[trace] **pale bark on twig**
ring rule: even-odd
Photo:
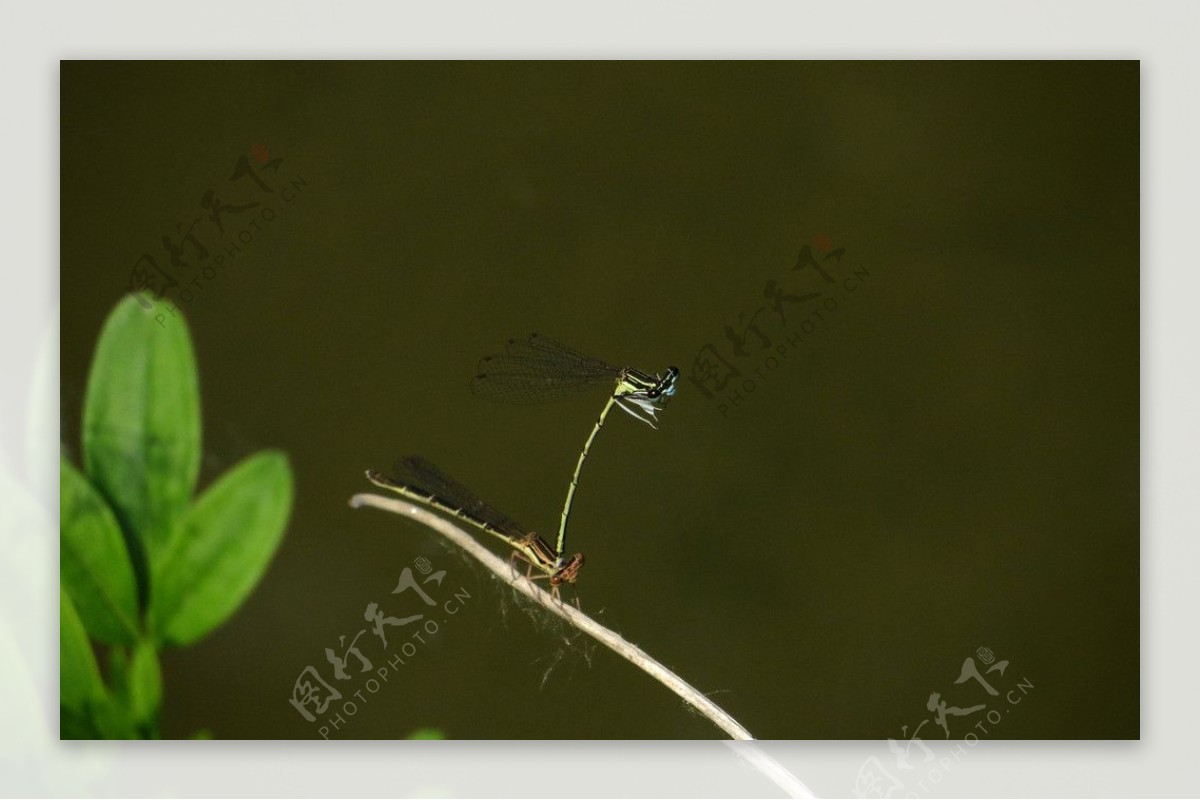
[[[448,520],[418,506],[400,499],[370,494],[357,494],[349,500],[352,507],[370,506],[408,517],[434,530],[471,555],[496,575],[498,579],[540,606],[598,641],[660,682],[727,734],[733,740],[753,740],[753,736],[729,714],[678,675],[617,633],[601,624],[571,604],[554,598],[480,543],[472,536]]]

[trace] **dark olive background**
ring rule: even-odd
[[[252,237],[185,306],[199,362],[205,431],[202,485],[258,448],[283,448],[293,463],[298,494],[287,535],[263,582],[237,615],[203,643],[165,656],[166,736],[210,728],[218,738],[311,738],[318,734],[287,702],[296,676],[310,663],[330,677],[323,650],[360,630],[368,601],[398,616],[418,612],[411,600],[389,594],[401,570],[423,555],[449,572],[439,600],[462,586],[472,597],[427,643],[336,735],[390,739],[430,725],[455,738],[688,738],[718,733],[640,671],[515,605],[484,572],[451,553],[427,530],[374,510],[350,511],[347,498],[370,488],[361,473],[411,451],[426,455],[508,513],[538,530],[553,529],[575,455],[604,399],[602,390],[553,405],[517,407],[481,402],[466,389],[478,358],[528,330],[550,334],[594,355],[655,370],[677,363],[691,378],[699,349],[711,343],[757,383],[725,414],[686,377],[656,432],[614,413],[588,461],[569,544],[590,558],[577,591],[584,605],[712,696],[761,738],[898,738],[924,720],[931,691],[960,707],[988,701],[975,684],[953,685],[964,659],[985,645],[1011,663],[996,685],[1034,684],[1020,705],[989,701],[1005,717],[989,738],[1138,737],[1139,615],[1139,68],[1137,63],[184,63],[64,63],[62,67],[62,427],[67,450],[77,459],[81,401],[95,338],[142,251],[166,263],[160,237],[203,213],[199,198],[212,187],[226,204],[262,198],[277,214],[256,232],[230,213],[223,243],[207,220],[196,227],[215,256],[245,229]],[[824,291],[840,305],[803,336],[816,306],[792,307],[786,328],[769,308],[757,320],[787,357],[757,378],[758,340],[743,360],[733,356],[723,330],[762,307],[768,280],[790,292]],[[260,145],[282,159],[271,197],[229,177],[237,157]],[[789,268],[815,236],[847,249],[833,285]],[[359,643],[377,666],[388,658],[369,632]],[[956,738],[982,716],[950,719]],[[306,182],[284,203],[281,187]]]

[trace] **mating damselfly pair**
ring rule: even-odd
[[[675,393],[679,370],[673,366],[656,375],[628,367],[619,367],[580,353],[547,337],[532,333],[527,339],[509,341],[505,353],[483,358],[470,386],[475,395],[494,401],[519,404],[539,403],[561,399],[603,384],[610,386],[609,396],[582,448],[569,484],[554,545],[498,511],[425,459],[415,455],[399,460],[391,476],[369,469],[367,476],[375,485],[457,518],[506,542],[514,549],[513,557],[529,563],[528,578],[536,568],[556,592],[562,583],[574,583],[584,562],[583,553],[565,556],[567,526],[583,466],[610,410],[615,406],[654,428],[657,414]]]

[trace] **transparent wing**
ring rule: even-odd
[[[528,530],[478,497],[475,493],[444,473],[428,460],[418,455],[410,455],[395,462],[393,475],[389,476],[395,482],[433,496],[447,506],[458,509],[471,516],[514,538],[523,538]]]
[[[616,383],[622,373],[620,369],[602,360],[588,356],[545,336],[531,334],[527,339],[509,339],[505,353],[485,357],[479,363],[478,370],[471,382],[471,391],[478,396],[494,401],[519,404],[546,402],[561,399],[596,385]]]

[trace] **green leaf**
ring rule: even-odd
[[[102,679],[83,624],[67,592],[60,588],[60,739],[119,739],[134,738],[134,730],[128,715],[124,709],[114,702]]]
[[[80,709],[74,709],[64,706],[60,706],[59,739],[64,740],[88,740],[104,738],[96,723],[88,712]]]
[[[132,295],[119,302],[104,325],[92,364],[85,400],[82,440],[86,473],[112,506],[124,528],[140,536],[153,563],[166,546],[176,519],[184,512],[194,490],[199,470],[201,429],[198,381],[191,342],[184,318],[146,311]]]
[[[130,707],[134,721],[146,736],[158,737],[159,715],[162,698],[162,677],[156,649],[150,641],[141,641],[133,652],[129,666],[128,681],[128,692]]]
[[[265,571],[281,539],[290,511],[293,493],[291,470],[284,453],[266,450],[240,462],[209,488],[179,523],[179,531],[155,574],[150,610],[151,627],[158,642],[183,646],[199,639],[230,617],[252,590]]]
[[[60,706],[64,709],[86,717],[89,713],[89,706],[107,699],[107,693],[82,621],[65,589],[60,589]]]
[[[137,640],[139,628],[137,590],[132,564],[122,533],[109,507],[84,477],[63,457],[60,461],[60,572],[62,588],[70,597],[86,631],[93,639],[110,644],[131,644]]]
[[[152,642],[143,639],[133,649],[131,654],[121,647],[110,648],[108,674],[114,701],[125,709],[129,717],[130,726],[136,729],[139,735],[146,738],[159,738],[159,714],[162,698],[162,677],[156,650]]]

